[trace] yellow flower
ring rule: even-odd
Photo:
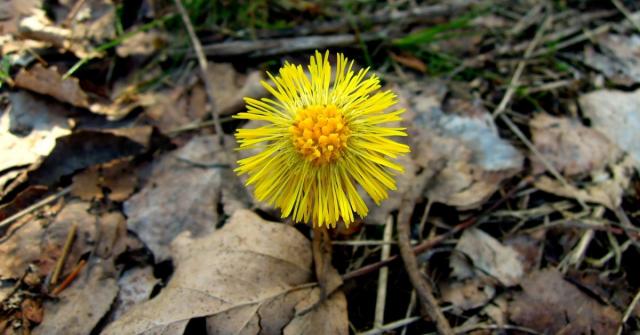
[[[256,148],[262,152],[238,161],[237,174],[249,174],[247,185],[255,185],[255,197],[281,209],[283,218],[290,216],[296,222],[312,222],[315,227],[334,227],[341,218],[347,226],[354,220],[354,212],[363,218],[369,210],[357,190],[357,184],[378,204],[388,196],[387,191],[396,189],[394,175],[403,172],[402,166],[390,160],[410,151],[408,146],[394,141],[389,137],[406,135],[405,128],[385,127],[385,123],[400,121],[403,110],[385,111],[397,102],[396,95],[390,91],[378,91],[381,83],[375,75],[366,76],[368,69],[352,71],[353,63],[338,53],[334,72],[328,60],[329,52],[322,56],[318,51],[311,57],[307,75],[302,66],[285,63],[277,76],[268,74],[274,85],[261,83],[276,99],[265,98],[259,99],[245,98],[248,111],[238,114],[235,118],[263,121],[268,124],[254,129],[239,129],[236,134],[241,150]]]

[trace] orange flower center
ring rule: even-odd
[[[317,165],[321,165],[333,162],[340,156],[343,150],[347,145],[347,141],[350,134],[349,128],[344,117],[335,105],[313,105],[300,110],[296,116],[295,122],[290,128],[292,135],[294,145],[297,151],[306,159]]]

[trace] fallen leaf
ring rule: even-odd
[[[0,2],[0,35],[13,34],[18,31],[18,23],[22,16],[27,16],[33,14],[34,9],[40,8],[42,4],[42,0],[24,0],[20,1],[4,1]]]
[[[90,263],[83,269],[81,274],[71,285],[60,294],[57,300],[47,300],[44,305],[45,310],[44,317],[41,324],[32,330],[32,334],[58,334],[81,335],[90,334],[103,317],[109,310],[118,293],[118,286],[114,272],[107,270],[111,265],[105,265],[108,261],[95,258],[95,262]]]
[[[89,102],[87,94],[81,88],[77,79],[72,77],[63,79],[56,67],[45,68],[39,62],[36,65],[29,69],[22,68],[15,77],[15,86],[22,88],[41,94],[50,96],[60,101],[68,103],[74,106],[85,108],[89,108]]]
[[[129,229],[135,232],[154,254],[157,262],[170,259],[169,243],[183,231],[189,231],[196,237],[212,232],[220,220],[217,205],[222,202],[226,213],[230,214],[238,208],[247,208],[251,202],[246,190],[231,169],[234,142],[230,136],[225,139],[225,149],[219,145],[217,136],[202,136],[194,138],[183,147],[153,163],[148,179],[140,191],[125,202],[124,209],[128,219]]]
[[[621,153],[613,143],[601,133],[596,130],[584,126],[576,120],[554,117],[540,112],[530,122],[533,142],[537,150],[560,172],[569,177],[581,175],[596,170],[603,169],[606,165],[615,161]],[[537,174],[546,171],[545,167],[535,155],[529,155],[533,165],[533,173]]]
[[[587,182],[583,182],[580,186],[568,185],[547,176],[542,176],[534,182],[535,187],[543,191],[560,196],[600,204],[605,206],[610,209],[615,209],[619,207],[622,201],[622,197],[625,191],[630,185],[630,181],[634,173],[634,165],[637,170],[637,162],[629,156],[623,156],[621,160],[610,165],[606,171],[602,171],[592,176],[591,181]]]
[[[640,54],[640,35],[605,34],[598,37],[597,42],[602,52],[596,52],[590,47],[585,48],[584,59],[585,63],[601,72],[612,81],[619,84],[630,85],[640,82],[640,62],[637,61]]]
[[[166,34],[156,30],[149,31],[142,31],[135,34],[129,38],[124,40],[121,44],[116,47],[116,52],[119,57],[142,56],[147,56],[156,52],[167,44],[170,37]],[[138,29],[135,27],[131,29]]]
[[[499,137],[492,116],[477,102],[466,102],[462,104],[449,104],[458,108],[448,112],[443,111],[441,101],[444,89],[413,88],[409,86],[401,91],[401,103],[408,109],[403,124],[409,132],[409,143],[412,148],[411,156],[419,169],[425,169],[434,174],[425,190],[425,195],[431,200],[464,209],[473,208],[483,204],[499,187],[503,180],[516,174],[521,170],[524,159],[521,153],[508,142]],[[459,106],[465,106],[464,110]]]
[[[134,156],[148,152],[166,143],[166,138],[149,127],[138,127],[136,128],[93,130],[81,130],[65,136],[58,137],[54,148],[48,156],[35,163],[24,173],[6,188],[4,196],[11,198],[11,193],[31,185],[40,185],[51,186],[59,182],[60,178],[71,175],[79,170],[98,164],[129,156]]]
[[[141,303],[149,299],[155,286],[159,283],[159,279],[155,278],[153,274],[153,269],[150,265],[143,267],[134,267],[124,272],[118,280],[118,285],[120,289],[117,297],[112,308],[112,312],[110,316],[111,321],[119,319],[129,311],[133,306]]]
[[[319,327],[310,332],[320,334],[329,329],[331,334],[348,334],[348,322],[344,294],[337,290],[326,300],[302,314],[296,305],[309,306],[305,298],[318,295],[318,288],[307,284],[313,279],[311,247],[309,241],[292,226],[265,221],[250,211],[238,210],[224,227],[210,234],[195,240],[184,234],[173,242],[176,270],[166,288],[150,301],[135,306],[121,318],[108,326],[102,334],[145,334],[161,332],[175,325],[182,327],[192,318],[208,316],[207,326],[212,333],[231,331],[240,334],[257,334],[262,329],[298,334],[311,327]],[[340,281],[338,273],[333,269],[332,274]]]
[[[0,115],[0,163],[0,191],[4,189],[10,181],[16,177],[21,172],[16,168],[26,167],[34,163],[43,156],[47,156],[53,149],[57,138],[69,134],[70,130],[64,108],[61,104],[50,103],[28,92],[18,91],[9,94],[10,104],[7,110]]]
[[[43,311],[42,304],[32,299],[24,299],[21,305],[21,311],[24,316],[30,321],[38,324],[42,322],[43,316]]]
[[[478,308],[487,304],[495,295],[495,288],[490,283],[484,283],[482,279],[478,278],[473,278],[459,282],[446,282],[440,286],[441,295],[441,299],[446,302],[450,302],[454,306],[461,311]]]
[[[138,182],[138,178],[132,166],[132,158],[126,157],[90,167],[81,173],[76,174],[73,178],[71,193],[76,196],[87,201],[104,199],[105,197],[116,202],[122,202],[126,200],[133,194]]]
[[[398,54],[390,53],[391,58],[397,62],[407,67],[423,73],[425,73],[427,69],[426,64],[421,60],[412,55],[408,54]]]
[[[488,234],[479,229],[471,228],[464,231],[457,244],[455,250],[467,257],[462,257],[458,253],[454,253],[450,260],[450,265],[453,270],[452,275],[461,279],[487,275],[499,281],[502,286],[513,286],[518,284],[524,273],[518,254],[512,247],[505,246]]]
[[[0,205],[0,221],[2,221],[13,215],[17,213],[21,210],[33,204],[38,200],[45,194],[48,188],[43,186],[31,186],[26,189],[18,194],[12,201],[6,204]],[[0,227],[0,235],[2,235],[3,228]]]
[[[635,160],[636,168],[640,170],[640,132],[637,131],[640,129],[640,89],[632,92],[625,92],[613,90],[601,90],[582,95],[579,99],[579,103],[585,116],[591,120],[592,127],[605,135],[621,149],[627,152]]]
[[[539,332],[556,334],[560,333],[568,335],[575,334],[616,334],[621,318],[620,313],[610,306],[603,306],[571,284],[563,279],[561,273],[554,269],[548,269],[532,273],[522,281],[523,292],[516,294],[509,306],[510,319],[517,324]]]

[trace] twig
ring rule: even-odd
[[[71,192],[71,187],[67,187],[59,192],[52,195],[26,208],[4,220],[0,224],[0,237],[8,229],[10,225],[24,216],[31,213],[64,196]]]
[[[83,259],[76,265],[70,274],[66,277],[62,283],[51,292],[51,295],[55,296],[62,292],[62,291],[68,287],[79,274],[86,264],[86,261]]]
[[[614,5],[639,32],[640,32],[640,23],[634,19],[634,18],[631,12],[625,7],[623,3],[622,3],[618,0],[611,0],[611,1]]]
[[[522,74],[526,65],[526,61],[528,60],[542,38],[543,34],[551,23],[551,18],[547,17],[543,23],[538,29],[533,39],[525,51],[523,59],[519,62],[513,75],[511,79],[510,83],[506,92],[499,104],[492,114],[494,118],[501,114],[505,110],[507,106],[510,102],[515,91],[518,86],[519,81]]]
[[[386,300],[388,276],[388,268],[384,267],[379,270],[376,304],[374,318],[374,328],[382,327],[384,323],[384,313],[386,304]],[[381,260],[387,259],[390,255],[391,247],[388,243],[391,242],[393,229],[393,220],[391,216],[389,216],[385,225],[383,240],[386,244],[382,245]]]
[[[208,77],[207,72],[207,61],[201,44],[195,33],[195,31],[189,18],[188,14],[181,1],[182,0],[174,0],[180,15],[189,35],[190,40],[195,52],[201,72],[201,78],[204,83],[210,105],[211,105],[211,111],[213,116],[214,128],[221,144],[224,140],[224,135],[216,105],[213,93],[213,86]]]
[[[86,1],[87,0],[77,0],[69,12],[62,24],[63,27],[67,27],[69,26],[71,22],[75,17]]]
[[[415,317],[410,317],[392,322],[370,330],[357,335],[373,335],[382,334],[390,331],[394,329],[408,325],[417,321],[421,320],[422,318],[418,316],[413,316]]]
[[[422,306],[422,310],[428,314],[431,319],[435,321],[439,333],[445,335],[453,335],[454,333],[448,321],[441,310],[437,301],[433,294],[433,290],[430,283],[424,279],[419,269],[416,256],[412,249],[410,244],[411,230],[411,217],[414,210],[415,202],[421,195],[430,175],[423,173],[415,183],[413,189],[405,194],[401,203],[397,221],[398,240],[400,252],[402,258],[409,278],[417,293]]]
[[[360,40],[366,42],[385,38],[383,34],[374,34],[368,33],[357,36],[353,34],[341,34],[326,36],[310,36],[270,39],[265,39],[249,41],[229,41],[218,43],[210,44],[203,47],[203,52],[209,56],[233,56],[246,55],[250,57],[256,57],[271,56],[308,50],[350,46],[357,43]]]
[[[56,285],[58,281],[60,275],[62,271],[68,255],[74,242],[77,229],[77,225],[78,224],[74,223],[69,230],[66,239],[65,243],[63,247],[62,252],[56,263],[50,282],[52,286]]]
[[[413,247],[413,252],[418,256],[456,234],[474,225],[480,218],[484,217],[503,204],[513,196],[519,190],[533,182],[534,178],[532,175],[523,179],[519,184],[504,195],[501,199],[497,201],[479,215],[475,217],[472,217],[460,223],[447,232],[427,240]],[[398,259],[398,255],[394,255],[385,260],[370,264],[345,274],[341,277],[344,281],[368,274],[393,262]]]
[[[626,309],[624,314],[617,332],[617,335],[621,335],[624,328],[624,325],[627,321],[631,315],[636,306],[640,300],[640,290],[639,290],[634,297],[632,301]]]

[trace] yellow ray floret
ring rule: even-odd
[[[286,63],[276,76],[268,74],[273,84],[261,82],[275,99],[265,98],[259,99],[245,98],[248,111],[237,114],[236,118],[266,122],[263,126],[253,129],[239,129],[236,134],[240,149],[258,149],[259,153],[238,161],[239,167],[234,170],[239,174],[248,174],[247,185],[253,185],[256,198],[281,209],[283,218],[289,216],[296,222],[312,222],[314,227],[334,227],[340,219],[348,226],[355,218],[354,213],[362,217],[366,216],[368,209],[358,191],[360,187],[378,204],[388,197],[388,190],[395,190],[395,175],[403,172],[403,167],[391,160],[409,152],[409,147],[390,138],[396,136],[407,136],[404,128],[383,126],[388,123],[400,121],[403,110],[388,111],[398,100],[392,91],[380,91],[380,80],[374,75],[367,76],[368,69],[353,71],[353,63],[338,53],[335,69],[328,62],[329,53],[317,53],[311,57],[306,74],[302,66]]]

